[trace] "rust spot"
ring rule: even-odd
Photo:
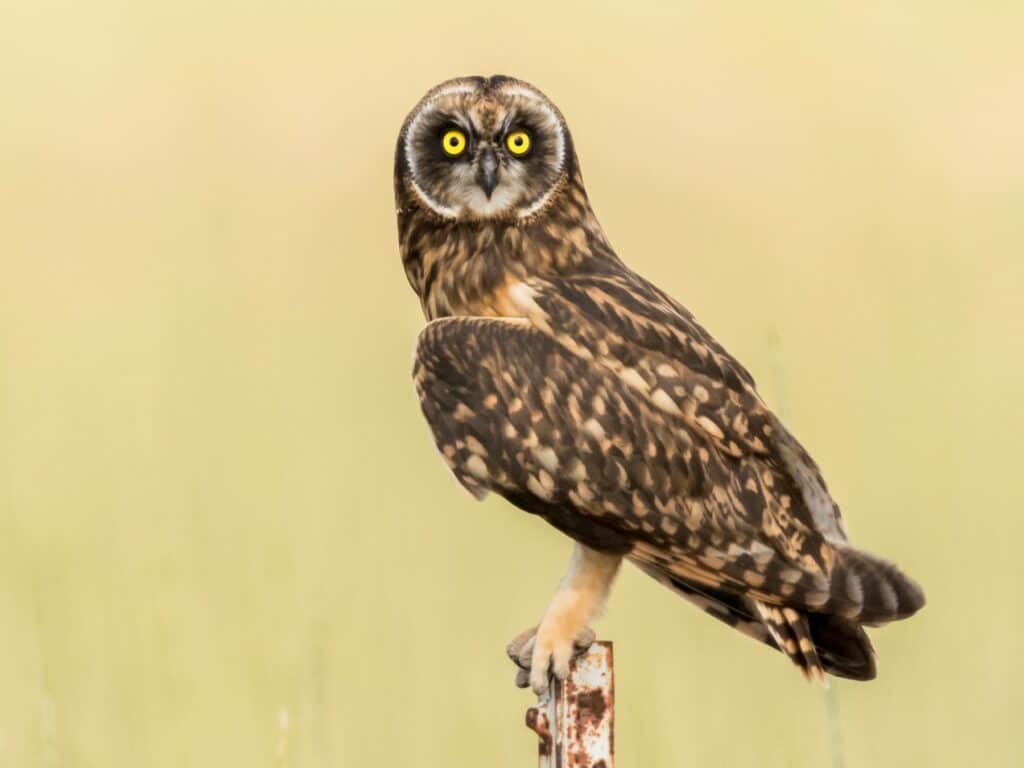
[[[537,732],[537,724],[539,712],[537,708],[532,708],[532,707],[527,710],[525,719],[527,727]]]
[[[552,740],[547,716],[545,712],[538,707],[532,707],[527,710],[526,715],[526,725],[538,735],[539,739],[539,745],[538,749],[540,757],[545,757],[550,753]]]
[[[591,724],[596,725],[603,719],[607,706],[604,696],[601,690],[596,689],[578,694],[577,701],[578,708],[577,713],[577,719],[581,728],[586,724]]]
[[[564,681],[554,680],[549,698],[526,711],[526,725],[540,737],[539,754],[541,765],[550,768],[612,768],[614,749],[613,732],[614,684],[612,674],[612,651],[610,643],[597,643],[585,654],[571,663],[569,679]]]

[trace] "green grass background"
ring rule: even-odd
[[[762,391],[819,460],[861,546],[897,560],[925,586],[931,603],[917,619],[875,633],[881,677],[869,685],[837,682],[844,758],[849,766],[1021,766],[1022,654],[1022,353],[1024,349],[1024,5],[984,2],[588,3],[128,3],[8,3],[0,36],[0,766],[532,766],[535,745],[521,718],[531,696],[513,688],[503,642],[538,617],[569,556],[568,540],[498,500],[477,504],[456,485],[434,453],[409,380],[412,346],[423,320],[398,262],[391,184],[393,142],[404,114],[430,85],[454,75],[501,72],[534,81],[560,105],[572,126],[593,204],[623,259],[683,301],[757,376]],[[636,572],[624,571],[599,634],[616,642],[619,764],[625,768],[668,766],[823,766],[831,763],[825,700],[779,656],[716,624]]]

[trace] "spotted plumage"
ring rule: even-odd
[[[513,653],[539,691],[546,686],[548,669],[563,675],[574,644],[600,609],[623,557],[719,619],[783,652],[811,678],[828,673],[863,680],[875,676],[873,652],[862,626],[908,617],[924,604],[922,591],[893,565],[849,545],[841,516],[814,461],[760,399],[751,376],[678,303],[626,267],[613,252],[589,204],[568,130],[558,110],[531,85],[498,77],[453,80],[432,90],[410,114],[399,137],[395,170],[400,246],[406,273],[429,321],[417,344],[414,377],[424,413],[442,455],[461,483],[478,497],[494,491],[526,511],[540,516],[577,542],[577,553],[528,650]],[[508,136],[526,134],[532,151],[520,157]]]

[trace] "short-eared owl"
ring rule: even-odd
[[[570,133],[559,110],[535,87],[514,79],[498,76],[454,79],[432,89],[408,115],[398,138],[394,176],[401,255],[406,273],[429,322],[419,336],[413,373],[421,405],[441,453],[460,482],[479,498],[492,490],[525,511],[538,515],[576,541],[568,570],[536,629],[522,634],[509,650],[537,692],[546,690],[550,673],[564,678],[573,652],[593,639],[589,624],[601,610],[623,557],[723,622],[785,653],[809,678],[831,674],[865,681],[875,675],[873,651],[863,627],[909,617],[925,604],[921,589],[892,564],[849,545],[842,518],[814,461],[759,398],[753,379],[678,302],[629,269],[613,251],[588,201]]]

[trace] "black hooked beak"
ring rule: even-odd
[[[489,201],[498,181],[498,172],[499,164],[497,156],[494,149],[490,147],[486,147],[481,152],[477,176],[477,182],[484,191]]]

